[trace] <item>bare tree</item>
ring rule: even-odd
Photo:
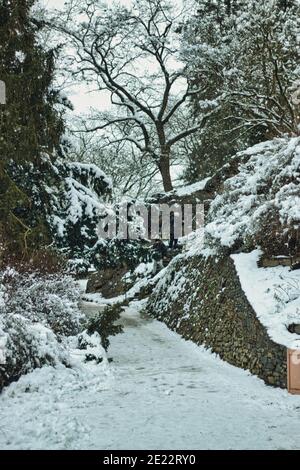
[[[205,90],[196,88],[185,77],[185,68],[179,60],[179,40],[178,36],[183,12],[176,12],[176,6],[167,0],[135,0],[131,8],[126,8],[116,4],[110,7],[97,0],[92,0],[83,5],[73,0],[68,3],[66,16],[56,21],[56,27],[68,37],[75,52],[73,63],[73,75],[96,85],[97,90],[110,92],[112,107],[110,111],[95,114],[92,121],[85,127],[87,132],[99,132],[110,143],[126,142],[136,148],[143,157],[151,158],[161,175],[165,192],[173,189],[170,168],[176,144],[199,131],[205,124],[212,110],[198,117],[195,123],[185,122],[180,129],[176,126],[178,114],[186,104],[189,98],[197,94],[202,95]]]
[[[133,146],[128,146],[126,141],[121,141],[106,147],[104,139],[99,139],[92,133],[79,132],[75,134],[77,139],[72,139],[72,145],[69,149],[68,154],[68,159],[77,162],[82,162],[95,164],[105,173],[109,175],[113,183],[113,197],[118,200],[122,196],[127,196],[132,198],[147,197],[150,193],[159,192],[160,185],[157,177],[158,169],[149,159],[140,158],[140,152]]]

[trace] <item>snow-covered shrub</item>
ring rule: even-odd
[[[66,268],[67,268],[67,272],[71,275],[84,275],[88,272],[90,268],[92,263],[93,262],[89,260],[90,256],[89,258],[88,254],[86,258],[77,258],[68,260]]]
[[[285,305],[295,300],[300,299],[300,284],[299,279],[295,278],[291,276],[287,277],[282,277],[279,284],[274,284],[274,288],[275,292],[274,297],[279,304]]]
[[[146,277],[151,277],[153,274],[153,262],[151,261],[147,263],[141,262],[133,272],[133,277],[136,279],[142,279]]]
[[[149,256],[149,244],[147,241],[139,240],[120,240],[115,238],[111,240],[100,240],[90,251],[90,261],[94,264],[97,269],[118,268],[126,265],[129,269],[133,269],[141,263],[148,260]]]
[[[58,340],[56,336],[51,329],[46,327],[40,323],[33,323],[27,318],[21,315],[9,312],[4,308],[0,306],[0,390],[9,383],[17,379],[22,375],[36,368],[47,364],[54,365],[61,362],[68,365],[68,354],[63,345]]]
[[[89,318],[86,328],[86,332],[89,336],[93,336],[96,333],[100,335],[102,347],[107,351],[110,343],[108,338],[110,336],[114,336],[123,332],[123,328],[122,325],[116,325],[115,322],[119,320],[122,309],[121,305],[117,304],[113,304],[115,305],[108,306],[102,311],[100,311],[96,314]]]
[[[25,194],[30,194],[30,200],[22,197],[16,189],[16,204],[9,216],[1,212],[3,223],[10,222],[10,237],[7,237],[2,229],[2,222],[0,228],[0,244],[5,246],[5,259],[13,253],[18,253],[20,259],[24,259],[24,253],[30,257],[39,248],[52,244],[63,250],[68,258],[78,258],[84,250],[91,248],[98,241],[97,228],[100,217],[106,215],[106,204],[111,194],[111,181],[96,165],[70,162],[57,157],[53,162],[48,155],[42,155],[40,167],[36,167],[30,163],[19,165],[12,163],[9,168],[11,177],[23,190]],[[19,226],[24,227],[25,236],[22,229],[19,237]],[[24,245],[26,240],[26,250],[17,248]],[[10,260],[4,259],[5,264],[9,264]],[[4,200],[5,211],[8,203]],[[0,180],[2,185],[6,184],[4,180]]]
[[[68,272],[75,274],[81,274],[86,273],[91,265],[95,264],[95,248],[99,242],[98,227],[100,220],[113,210],[109,202],[112,188],[111,181],[96,165],[73,162],[60,162],[55,165],[60,178],[60,184],[48,189],[51,200],[51,209],[48,215],[48,221],[55,244],[69,260],[67,267]]]
[[[261,143],[240,154],[241,160],[244,160],[245,155],[249,156],[246,162],[240,164],[238,173],[225,181],[223,193],[217,196],[211,205],[208,215],[208,222],[205,229],[206,237],[212,245],[226,247],[232,250],[242,247],[251,249],[259,244],[265,251],[274,254],[292,254],[300,250],[300,138],[283,138]]]
[[[99,333],[96,331],[92,334],[88,334],[86,330],[78,336],[78,349],[83,352],[84,356],[84,361],[86,362],[93,361],[97,364],[101,363],[106,356],[106,353],[102,343],[103,343],[102,339]]]
[[[59,274],[20,273],[12,269],[8,269],[1,275],[1,282],[5,290],[4,298],[5,302],[4,308],[6,312],[21,316],[33,323],[39,323],[50,329],[59,336],[65,336],[74,335],[79,332],[82,315],[79,308],[80,293],[73,279],[69,276]]]
[[[92,265],[98,269],[104,269],[108,267],[119,267],[125,264],[130,267],[135,267],[148,256],[143,240],[125,240],[116,238],[108,239],[99,237],[99,224],[102,218],[106,220],[108,215],[115,217],[116,223],[119,223],[120,211],[120,206],[124,204],[128,211],[132,200],[125,200],[118,204],[112,205],[110,200],[112,187],[110,179],[95,165],[80,163],[61,163],[57,164],[57,170],[62,177],[61,184],[57,186],[55,190],[49,188],[51,199],[51,209],[48,219],[55,242],[69,260],[68,269],[69,273],[81,274],[86,273]],[[130,214],[126,221],[132,230],[139,230],[139,216]]]
[[[71,277],[61,274],[43,274],[35,272],[18,272],[10,267],[0,274],[0,388],[35,368],[48,364],[54,365],[61,362],[69,365],[69,354],[66,336],[76,335],[83,329],[82,316],[78,306],[79,296],[78,288]]]
[[[51,190],[51,211],[48,218],[52,232],[58,246],[69,250],[72,258],[76,257],[85,250],[94,246],[98,239],[97,230],[100,218],[106,216],[107,212],[107,201],[110,195],[111,187],[111,182],[101,170],[95,165],[79,163],[71,163],[63,164],[62,162],[58,168],[59,173],[63,176],[61,183],[56,191]]]

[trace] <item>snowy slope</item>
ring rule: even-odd
[[[125,333],[112,339],[110,354],[115,360],[104,374],[101,364],[92,370],[45,367],[21,378],[18,382],[8,387],[0,397],[0,448],[5,449],[214,449],[300,449],[299,423],[300,396],[291,396],[285,391],[268,387],[261,381],[246,372],[225,363],[207,351],[190,342],[186,342],[160,322],[140,317],[138,304],[132,304],[123,317]]]
[[[205,190],[207,183],[212,179],[209,177],[197,182],[190,185],[182,186],[177,188],[173,191],[175,195],[179,197],[183,197],[191,195],[196,192]]]
[[[257,262],[261,254],[261,250],[255,250],[250,253],[243,253],[232,255],[242,287],[249,301],[262,324],[267,328],[269,336],[276,342],[290,348],[300,348],[300,336],[290,333],[287,329],[288,325],[294,323],[300,323],[300,270],[290,271],[288,267],[281,266],[270,268],[257,268]]]
[[[268,240],[271,245],[273,235],[272,228],[273,221],[277,230],[276,237],[284,236],[284,229],[300,224],[300,138],[283,138],[261,143],[250,148],[238,155],[242,156],[246,155],[250,157],[246,163],[240,164],[238,173],[224,182],[224,193],[217,196],[211,205],[208,217],[208,222],[205,229],[206,235],[214,244],[233,247],[236,242],[244,242],[251,237],[255,239],[260,231],[262,240],[266,240],[268,230],[272,231]]]
[[[84,308],[88,308],[90,302],[96,305],[112,305],[118,303],[122,303],[128,300],[132,300],[142,289],[147,287],[150,284],[155,285],[158,281],[164,277],[167,268],[164,268],[161,270],[154,276],[150,280],[149,275],[152,271],[153,267],[153,263],[142,263],[135,269],[134,274],[140,274],[140,278],[136,282],[126,293],[113,298],[109,299],[104,298],[101,293],[83,293],[82,297],[83,303]]]

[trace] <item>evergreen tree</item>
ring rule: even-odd
[[[182,55],[186,63],[189,76],[201,88],[205,90],[204,95],[193,100],[193,109],[195,117],[203,112],[203,106],[207,106],[207,101],[214,100],[219,104],[202,134],[199,145],[191,159],[189,174],[198,179],[224,163],[236,152],[261,141],[285,134],[295,135],[299,134],[299,105],[292,100],[299,75],[299,34],[300,30],[299,3],[294,0],[269,0],[264,2],[237,0],[225,0],[217,2],[213,0],[197,0],[197,11],[185,26],[185,43]]]
[[[60,101],[59,92],[52,87],[55,51],[45,51],[37,40],[42,26],[33,18],[31,12],[36,0],[0,0],[0,79],[5,82],[7,96],[5,105],[0,105],[0,211],[0,242],[6,246],[6,251],[15,255],[23,255],[47,241],[48,231],[45,222],[45,214],[49,198],[42,189],[42,183],[46,180],[56,178],[52,165],[55,155],[59,152],[61,137],[64,127],[62,117],[53,106]]]

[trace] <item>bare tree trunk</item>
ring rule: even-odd
[[[170,168],[170,153],[165,153],[161,155],[160,159],[159,168],[162,178],[164,190],[166,192],[172,191],[173,190],[173,186],[171,177]]]

